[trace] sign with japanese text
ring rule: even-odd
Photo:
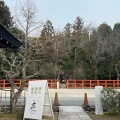
[[[48,85],[47,80],[38,80],[36,81],[30,81],[29,83],[27,95],[26,102],[25,110],[24,114],[24,118],[23,120],[26,118],[33,119],[41,120],[42,119],[42,115],[45,114],[47,114],[43,112],[45,109],[47,104],[47,113],[49,115],[53,115],[52,111],[52,107],[50,99],[48,92]],[[47,101],[47,103],[44,102]]]

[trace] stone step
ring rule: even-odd
[[[87,114],[81,106],[59,106],[59,111],[58,120],[92,120]]]

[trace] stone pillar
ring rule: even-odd
[[[98,114],[102,115],[103,113],[103,107],[101,101],[101,96],[102,96],[101,92],[103,88],[103,86],[95,86],[95,114],[96,114],[100,115]]]

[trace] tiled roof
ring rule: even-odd
[[[13,49],[18,50],[19,48],[22,44],[22,42],[21,42],[15,37],[7,30],[0,24],[0,48],[9,48]]]

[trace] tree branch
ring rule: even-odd
[[[41,72],[42,71],[39,71],[34,74],[26,77],[28,79],[33,77]]]

